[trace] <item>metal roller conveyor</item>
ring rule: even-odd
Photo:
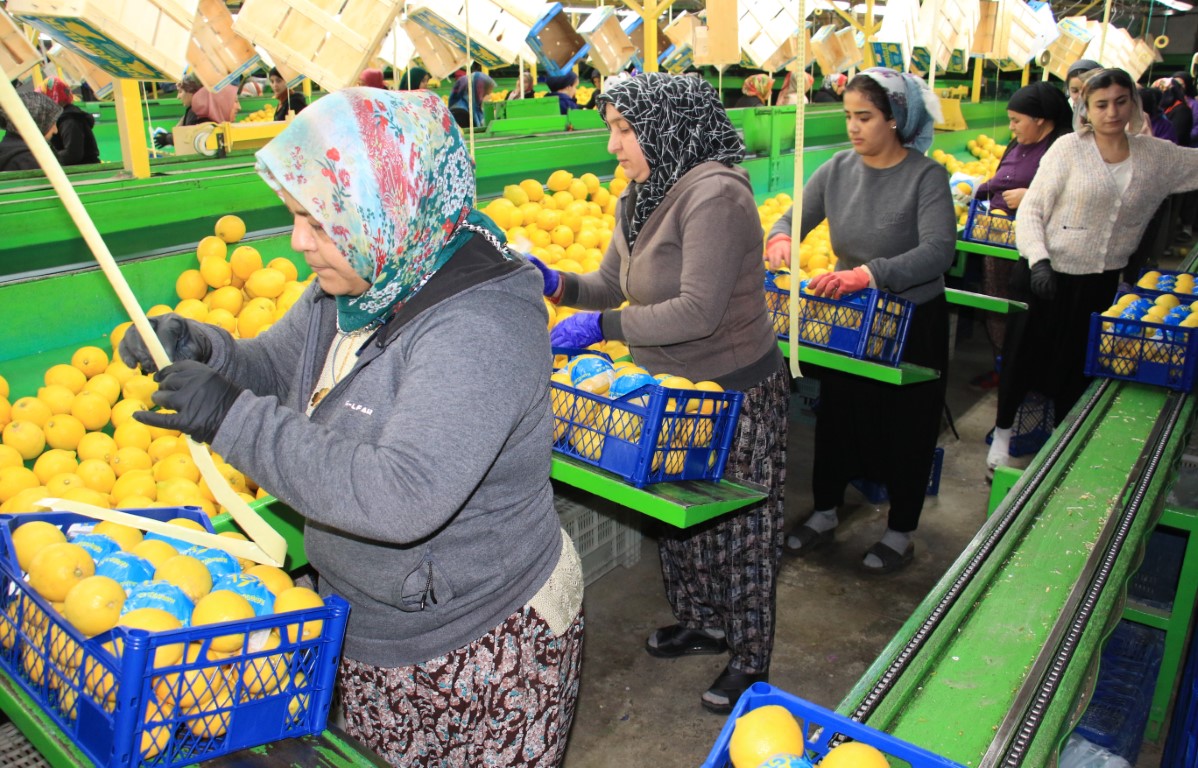
[[[1094,659],[1121,612],[1126,582],[1136,569],[1144,541],[1153,528],[1194,417],[1193,397],[1136,384],[1097,380],[974,539],[842,703],[840,712],[968,766],[1012,768],[1055,765],[1057,751],[1083,710],[1092,681]]]

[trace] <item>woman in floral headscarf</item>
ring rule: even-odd
[[[551,356],[539,272],[506,250],[502,235],[473,206],[476,177],[460,132],[435,92],[348,88],[314,102],[257,155],[259,173],[278,193],[295,219],[291,241],[317,278],[285,316],[256,338],[236,340],[217,328],[169,315],[155,318],[156,330],[175,363],[159,372],[155,402],[178,412],[141,415],[144,422],[181,430],[207,443],[306,517],[305,549],[320,578],[320,592],[341,594],[352,606],[340,674],[348,732],[396,766],[557,766],[562,759],[577,693],[582,635],[582,577],[578,557],[555,512],[549,477],[552,435],[547,372]],[[130,333],[120,347],[126,362],[154,367],[138,334]]]
[[[735,104],[733,108],[751,108],[771,105],[772,99],[772,91],[775,79],[767,74],[756,74],[745,78],[742,85],[742,95]]]
[[[787,537],[787,549],[804,556],[832,542],[848,481],[861,477],[885,483],[890,505],[886,532],[865,554],[861,566],[869,573],[884,574],[906,567],[914,557],[913,533],[918,526],[943,412],[948,356],[948,313],[943,276],[955,254],[956,220],[944,167],[925,157],[939,114],[939,102],[920,78],[877,67],[856,75],[844,91],[844,111],[852,150],[842,151],[815,171],[803,191],[802,237],[827,217],[832,245],[839,258],[835,271],[812,277],[806,287],[815,294],[835,297],[872,287],[898,295],[916,304],[901,360],[941,372],[937,380],[898,387],[833,371],[821,372],[821,407],[816,427],[813,481],[814,513]],[[789,263],[791,222],[789,211],[771,231],[767,255],[773,263]]]
[[[701,78],[648,73],[612,85],[599,96],[598,107],[611,133],[608,146],[631,181],[616,206],[617,227],[598,272],[585,275],[559,273],[542,265],[545,294],[552,301],[593,311],[575,313],[553,327],[554,345],[581,348],[606,338],[626,341],[636,364],[653,374],[669,373],[697,382],[708,380],[745,394],[725,473],[767,487],[766,501],[693,528],[660,530],[659,542],[667,595],[678,623],[654,631],[645,646],[654,657],[731,653],[728,665],[700,699],[705,709],[726,713],[750,684],[768,679],[774,637],[775,583],[781,552],[790,380],[766,310],[760,224],[747,174],[738,167],[745,149],[714,89]]]

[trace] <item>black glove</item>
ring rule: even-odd
[[[1032,266],[1030,279],[1032,292],[1036,297],[1046,300],[1052,300],[1055,296],[1057,288],[1057,280],[1048,260],[1041,260]]]
[[[133,417],[146,425],[183,431],[199,442],[210,443],[214,438],[230,408],[244,390],[207,365],[193,360],[185,360],[166,367],[155,376],[160,388],[152,395],[153,404],[176,412],[137,411]]]
[[[162,133],[157,133],[153,135],[153,142],[156,148],[161,149],[165,147],[174,145],[174,140],[172,132],[164,132]]]
[[[173,314],[166,314],[148,319],[172,362],[192,360],[204,363],[208,362],[212,352],[211,343],[202,331],[191,327],[192,321]],[[143,372],[150,373],[158,370],[144,341],[135,326],[131,326],[121,340],[118,351],[123,362],[130,367],[140,365]]]

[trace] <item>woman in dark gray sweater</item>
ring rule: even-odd
[[[872,286],[916,303],[902,360],[940,371],[938,380],[899,387],[829,370],[820,371],[821,399],[816,429],[813,483],[815,513],[787,537],[786,548],[802,556],[831,542],[848,481],[862,476],[885,484],[890,502],[888,530],[865,555],[862,566],[870,573],[888,573],[910,564],[914,553],[912,534],[918,525],[940,427],[948,360],[948,315],[943,274],[951,264],[955,249],[955,216],[945,169],[922,154],[931,144],[936,103],[924,83],[915,77],[876,67],[862,72],[845,87],[844,108],[852,150],[842,151],[816,170],[803,190],[802,237],[827,217],[833,249],[839,258],[836,271],[814,277],[807,286],[816,294],[835,297]],[[791,225],[789,214],[772,228],[769,246],[772,262],[789,253]]]

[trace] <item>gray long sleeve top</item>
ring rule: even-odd
[[[560,557],[561,535],[549,481],[552,419],[547,388],[551,359],[539,272],[513,262],[505,274],[478,255],[473,286],[458,264],[477,254],[468,244],[408,303],[404,324],[390,323],[363,346],[358,363],[307,416],[305,410],[336,329],[336,303],[315,283],[281,320],[256,339],[238,341],[210,325],[201,329],[215,344],[211,364],[246,389],[233,405],[211,447],[298,511],[306,519],[305,549],[320,574],[321,593],[340,593],[351,605],[345,655],[372,666],[395,667],[426,661],[475,641],[529,601],[546,582]],[[435,304],[425,298],[441,290]]]
[[[838,258],[836,270],[848,270],[866,264],[877,287],[920,305],[944,293],[944,274],[954,259],[957,224],[945,169],[930,159],[912,150],[898,165],[884,169],[869,168],[853,150],[842,151],[816,170],[803,189],[802,238],[827,217],[832,248]],[[791,233],[792,221],[789,209],[771,228],[770,236]]]

